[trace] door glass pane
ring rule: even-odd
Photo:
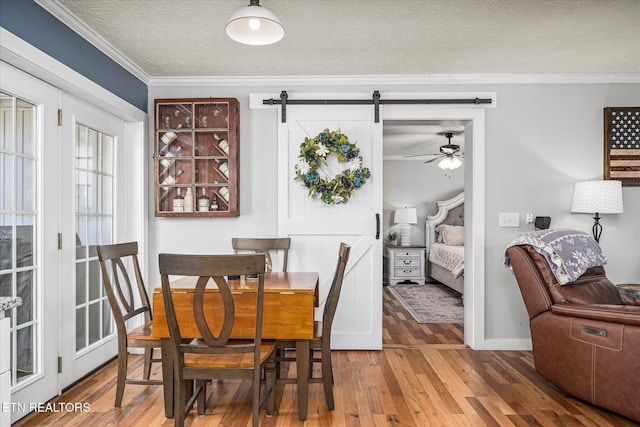
[[[16,239],[16,247],[17,267],[24,267],[33,266],[35,262],[36,247],[35,244],[35,215],[17,215],[16,218],[17,225],[16,230],[17,234]]]
[[[11,319],[10,327],[11,343],[10,365],[12,374],[11,380],[12,385],[27,380],[37,373],[37,363],[41,339],[38,335],[40,328],[38,314],[38,265],[36,257],[37,249],[36,242],[38,218],[37,193],[38,171],[36,128],[38,122],[36,106],[0,91],[0,212],[0,296],[16,296],[22,298],[22,305],[7,311],[5,315]]]
[[[16,167],[16,182],[17,186],[16,193],[16,198],[17,210],[24,211],[31,211],[35,210],[35,203],[36,193],[35,184],[32,179],[35,179],[35,171],[36,163],[35,159],[29,158],[17,158]]]
[[[26,102],[16,98],[17,109],[16,138],[17,147],[16,151],[23,154],[34,157],[36,153],[36,107]]]
[[[9,95],[0,91],[0,150],[14,151],[14,145],[15,135],[13,131],[15,126],[14,124],[14,120],[16,109],[14,105],[17,99]]]
[[[14,241],[13,236],[13,215],[8,214],[4,215],[0,215],[0,271],[5,270],[9,270],[14,267],[13,246]],[[10,293],[4,296],[12,295]]]
[[[21,382],[27,379],[35,373],[35,360],[34,325],[29,325],[25,327],[19,328],[16,332],[17,347],[15,379],[17,383]]]
[[[15,156],[10,154],[4,154],[0,153],[0,183],[3,191],[0,194],[0,210],[5,211],[13,210],[13,196],[15,188],[14,183],[14,166]]]
[[[114,226],[114,201],[115,141],[113,137],[77,123],[76,160],[76,230],[77,240],[76,263],[76,352],[99,342],[107,336],[113,334],[113,329],[111,315],[106,315],[105,310],[108,306],[106,294],[102,291],[103,285],[96,250],[98,245],[112,243]]]

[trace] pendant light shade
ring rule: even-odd
[[[227,23],[225,29],[228,36],[232,39],[243,44],[254,45],[266,45],[275,43],[282,39],[284,35],[284,28],[277,17],[269,10],[259,5],[259,0],[250,0],[250,5],[242,8],[233,13]]]

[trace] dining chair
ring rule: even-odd
[[[197,255],[159,254],[159,261],[163,297],[171,345],[171,357],[174,362],[174,421],[176,426],[183,426],[186,415],[196,402],[199,416],[205,414],[206,382],[213,379],[251,379],[252,425],[258,427],[260,407],[266,402],[268,416],[273,414],[275,405],[274,393],[275,373],[275,341],[262,340],[262,323],[264,287],[265,256],[261,254],[221,255]],[[235,306],[231,288],[225,276],[257,275],[255,331],[254,339],[231,339],[235,318]],[[170,276],[189,276],[197,278],[191,307],[175,306],[172,298]],[[205,312],[204,305],[205,298],[210,298],[212,293],[204,291],[211,278],[217,287],[224,317],[219,324],[211,324],[209,311]],[[192,310],[196,325],[201,337],[184,336],[176,316],[176,310]],[[194,380],[196,387],[193,391]]]
[[[252,251],[256,253],[265,253],[265,263],[267,272],[271,272],[273,268],[271,253],[272,250],[283,250],[282,272],[287,272],[288,253],[291,242],[291,238],[232,238],[232,246],[236,254],[242,253],[242,251]]]
[[[161,362],[160,358],[153,358],[154,349],[161,349],[161,339],[153,337],[151,307],[138,262],[138,242],[129,242],[118,244],[96,246],[102,274],[103,283],[116,325],[118,340],[118,369],[115,402],[115,407],[121,407],[125,384],[152,385],[161,385],[163,381],[150,379],[151,366],[153,362]],[[143,379],[127,378],[128,368],[128,348],[144,348]],[[128,331],[126,324],[130,319],[142,319],[143,324]],[[132,267],[136,285],[134,290],[129,271]],[[128,270],[125,264],[130,266]]]
[[[335,406],[332,387],[333,381],[331,354],[331,331],[341,291],[346,266],[348,262],[351,246],[341,242],[337,262],[331,286],[324,307],[322,321],[316,321],[314,328],[314,337],[310,342],[310,356],[309,383],[322,383],[328,409],[333,410]],[[284,361],[293,362],[296,358],[289,353],[295,350],[295,341],[278,340],[276,344],[277,352],[276,363],[279,375],[280,363]],[[321,377],[313,377],[313,363],[321,363]],[[277,382],[286,383],[296,383],[296,378],[283,378],[278,375]]]

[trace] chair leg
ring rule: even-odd
[[[256,369],[253,374],[253,381],[251,385],[251,425],[254,427],[259,427],[258,423],[260,414],[260,381],[262,374],[261,369]]]
[[[266,410],[267,412],[267,416],[271,416],[274,414],[275,406],[275,385],[277,373],[276,363],[274,359],[272,358],[267,361],[265,369],[265,392],[268,393],[266,402],[267,406]]]
[[[331,350],[325,351],[323,348],[321,357],[322,361],[322,379],[325,397],[326,402],[329,410],[334,410],[335,405],[334,400],[332,387],[333,383],[332,367],[331,356]]]
[[[118,354],[118,369],[116,391],[115,402],[114,407],[120,407],[122,402],[126,379],[127,373],[128,360],[128,355],[126,346],[119,345]]]
[[[148,380],[150,376],[151,368],[151,364],[152,364],[151,360],[153,356],[153,348],[145,348],[144,355],[143,379]]]
[[[197,411],[198,415],[205,415],[206,405],[206,388],[207,380],[197,380],[197,392],[199,392],[197,399]]]
[[[186,397],[186,381],[181,379],[182,378],[177,378],[175,383],[177,387],[175,388],[174,395],[174,427],[184,427],[185,421],[185,411],[187,398]]]

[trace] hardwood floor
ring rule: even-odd
[[[337,351],[333,352],[336,410],[327,410],[320,383],[310,385],[308,420],[298,421],[295,385],[278,385],[276,393],[276,415],[269,418],[261,411],[260,426],[553,426],[635,426],[634,422],[566,395],[536,374],[533,365],[532,353],[525,351],[474,351],[463,345],[462,324],[418,325],[385,289],[384,298],[384,349],[380,351]],[[51,402],[85,403],[90,406],[88,412],[57,412],[35,413],[22,420],[17,426],[48,426],[77,425],[99,427],[108,425],[152,427],[173,425],[173,421],[163,417],[162,387],[126,385],[122,408],[113,408],[115,390],[116,364],[111,363]],[[250,424],[250,408],[249,387],[246,382],[225,381],[211,385],[205,416],[197,416],[193,410],[186,421],[189,426],[246,426]],[[142,364],[141,356],[132,356],[136,376],[141,374]],[[160,376],[159,368],[155,368],[154,375]]]

